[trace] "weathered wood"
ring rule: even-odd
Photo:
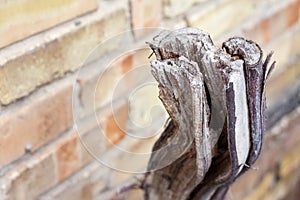
[[[169,124],[154,146],[148,166],[148,172],[142,185],[145,192],[144,199],[224,199],[229,186],[238,176],[252,166],[260,152],[263,139],[265,108],[265,87],[267,76],[267,66],[271,57],[271,53],[263,64],[262,60],[262,51],[256,43],[240,38],[231,38],[223,44],[224,51],[214,45],[208,33],[197,29],[185,28],[173,32],[165,31],[157,36],[150,45],[158,59],[151,62],[153,76],[158,81],[160,91],[159,96],[170,116]],[[271,69],[275,66],[273,62]]]
[[[251,41],[248,41],[242,38],[232,38],[227,41],[223,43],[223,48],[225,48],[228,53],[233,56],[236,55],[240,56],[244,61],[246,84],[247,88],[246,91],[248,99],[248,106],[250,117],[250,128],[252,144],[249,155],[249,159],[247,160],[247,164],[252,165],[256,160],[261,150],[263,138],[263,133],[265,129],[265,110],[266,106],[265,93],[265,87],[267,78],[269,73],[267,73],[267,66],[270,60],[272,53],[268,55],[264,64],[262,61],[262,52],[259,46],[255,43]],[[271,71],[275,65],[274,61],[270,69]]]

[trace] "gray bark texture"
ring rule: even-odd
[[[263,54],[261,48],[254,42],[239,37],[231,38],[223,43],[222,49],[215,46],[208,33],[198,29],[190,28],[186,28],[175,31],[164,31],[154,38],[150,45],[156,57],[151,63],[153,75],[159,84],[159,96],[170,116],[167,126],[161,136],[154,145],[152,154],[148,164],[147,172],[141,186],[144,191],[144,200],[151,200],[224,199],[229,186],[239,176],[252,166],[260,154],[263,138],[265,122],[265,87],[267,78],[275,63],[272,64],[267,74],[267,69],[272,53],[267,56],[265,62],[262,61]]]

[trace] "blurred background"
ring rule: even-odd
[[[300,105],[300,0],[120,0],[15,0],[0,2],[0,200],[9,199],[103,199],[104,192],[121,186],[136,174],[145,170],[153,144],[163,129],[168,117],[158,98],[158,89],[150,70],[151,51],[145,42],[151,42],[152,38],[164,29],[172,30],[188,26],[202,29],[208,32],[218,46],[229,37],[240,36],[256,41],[262,48],[265,56],[273,49],[277,65],[267,85],[268,119],[264,146],[261,156],[254,166],[258,169],[251,169],[234,183],[227,197],[232,200],[243,199],[299,199],[300,193]],[[130,192],[125,199],[141,199],[141,192]]]

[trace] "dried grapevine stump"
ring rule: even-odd
[[[240,38],[232,38],[223,43],[223,49],[215,47],[208,33],[194,28],[185,28],[175,31],[165,31],[156,36],[150,46],[154,52],[157,59],[151,62],[152,73],[159,84],[159,96],[171,118],[166,128],[155,144],[148,166],[148,171],[142,184],[144,191],[144,199],[149,200],[161,200],[170,199],[174,200],[199,199],[224,199],[229,186],[236,178],[253,165],[260,153],[263,140],[265,113],[265,89],[266,81],[270,71],[266,74],[268,64],[272,54],[268,55],[266,61],[262,61],[263,54],[261,49],[256,43]],[[274,62],[270,68],[274,67]]]

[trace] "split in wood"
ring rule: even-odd
[[[275,65],[274,61],[268,71],[268,65],[271,59],[272,52],[267,57],[264,63],[262,60],[263,54],[261,49],[255,42],[236,37],[224,42],[221,49],[214,45],[208,33],[194,28],[186,28],[174,31],[164,31],[154,38],[150,45],[157,59],[151,62],[153,75],[159,84],[159,97],[164,105],[170,117],[166,128],[154,145],[147,169],[147,173],[136,181],[132,181],[117,191],[108,191],[105,199],[118,199],[129,190],[139,188],[144,189],[144,200],[207,200],[211,199],[218,200],[224,199],[230,185],[239,176],[252,167],[260,153],[263,141],[263,136],[265,128],[265,111],[266,107],[265,92],[266,81]]]
[[[151,62],[153,76],[158,81],[160,91],[159,96],[171,118],[167,127],[153,147],[153,151],[148,166],[148,172],[142,186],[145,192],[144,198],[153,200],[160,199],[224,199],[229,186],[240,175],[252,166],[260,154],[265,126],[265,90],[266,80],[269,75],[267,69],[272,53],[268,55],[266,61],[262,61],[263,54],[261,49],[255,42],[236,37],[224,42],[222,47],[226,52],[214,45],[208,33],[194,28],[186,28],[175,31],[165,31],[156,36],[150,46],[155,54],[157,59]],[[275,61],[270,68],[274,69]]]

